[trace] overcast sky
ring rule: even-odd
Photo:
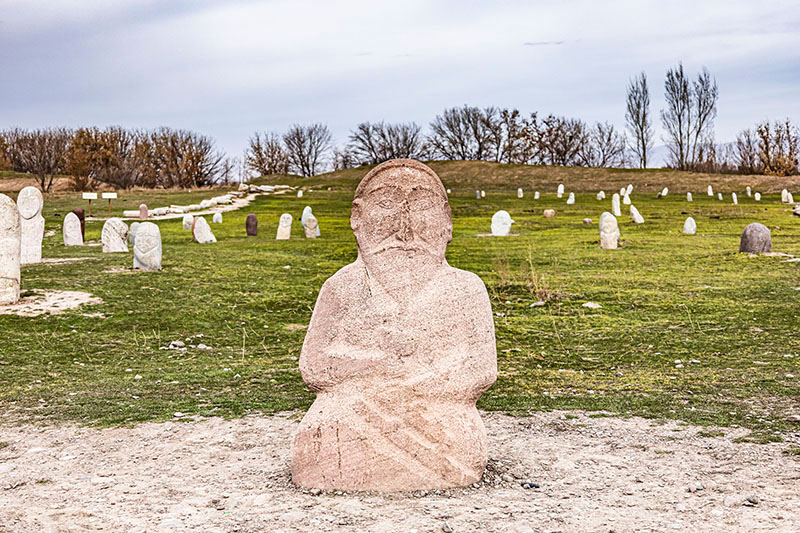
[[[649,78],[657,144],[662,144],[658,111],[662,108],[664,71],[681,61],[692,76],[705,65],[717,79],[720,90],[716,140],[731,141],[738,131],[760,120],[788,117],[800,122],[800,6],[798,0],[584,1],[341,1],[290,1],[0,0],[0,128],[92,125],[148,128],[162,126],[191,129],[213,137],[231,155],[239,155],[255,130],[283,131],[293,123],[327,122],[338,144],[345,144],[349,130],[361,121],[414,121],[425,127],[444,108],[466,104],[502,106],[624,125],[625,87],[630,77],[643,70]]]

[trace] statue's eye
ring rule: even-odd
[[[385,209],[390,209],[394,207],[394,203],[392,200],[388,199],[384,199],[378,203],[379,206]]]
[[[427,210],[433,207],[433,202],[429,199],[420,199],[414,200],[411,204],[411,210],[416,211]]]

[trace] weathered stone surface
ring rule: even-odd
[[[631,200],[629,194],[628,195],[626,190],[626,195],[625,193],[622,197],[622,203],[625,205],[629,205],[631,204]]]
[[[723,196],[722,193],[717,193],[717,199],[721,201],[723,200]]]
[[[194,217],[190,214],[185,214],[182,219],[182,229],[185,230],[192,230],[193,226]]]
[[[620,197],[622,197],[627,193],[626,188],[622,187],[621,189],[620,187],[619,193]]]
[[[711,185],[708,185],[707,188],[707,192],[708,196],[712,196],[713,198],[714,192],[713,194],[713,189]]]
[[[253,212],[247,215],[245,223],[247,236],[257,236],[258,230],[258,221],[257,217]]]
[[[476,190],[476,198],[477,200],[481,199],[481,192],[480,190]]]
[[[17,207],[20,215],[21,231],[21,241],[20,264],[32,264],[41,262],[42,254],[42,243],[44,232],[45,220],[41,214],[43,206],[43,196],[39,189],[35,187],[27,186],[20,191],[17,198]]]
[[[301,224],[305,231],[306,221],[308,217],[313,216],[312,209],[310,206],[306,206],[303,211],[301,217]],[[318,238],[321,234],[318,222],[317,220],[316,235]]]
[[[481,198],[485,198],[486,196],[486,194],[484,190],[481,190]]]
[[[682,232],[685,234],[694,235],[696,234],[696,222],[692,217],[688,217],[685,221]]]
[[[202,217],[195,217],[192,227],[192,234],[194,242],[203,243],[212,243],[217,241],[210,227],[205,218],[201,216]]]
[[[750,186],[746,186],[746,193],[748,197],[751,197],[752,195],[752,190]]]
[[[601,215],[599,224],[600,238],[600,247],[603,249],[617,249],[620,233],[618,223],[616,217],[612,214],[608,212],[603,212]]]
[[[514,222],[508,212],[504,210],[500,210],[493,215],[491,225],[491,232],[493,236],[507,236],[510,232],[511,226]]]
[[[540,199],[540,193],[539,191],[535,191],[534,196],[534,200],[536,200]]]
[[[223,223],[223,214],[218,212],[213,215],[212,219],[212,223],[220,224]]]
[[[751,223],[744,228],[741,236],[739,252],[760,253],[766,253],[771,251],[771,232],[765,225],[758,223]]]
[[[298,190],[297,195],[298,198],[302,198],[303,196],[303,192],[302,190]]]
[[[556,213],[555,210],[551,209],[546,209],[545,211],[544,209],[543,216],[546,218],[554,218]]]
[[[599,191],[597,194],[596,198],[597,200],[601,200],[605,199],[606,196],[604,191]]]
[[[128,245],[127,240],[128,228],[124,221],[118,218],[114,217],[108,219],[104,224],[101,235],[102,247],[103,253],[107,253],[128,252]]]
[[[83,245],[83,240],[81,222],[77,215],[72,211],[65,216],[62,228],[63,240],[65,246],[78,246]]]
[[[620,200],[620,196],[618,193],[614,193],[612,197],[612,214],[616,217],[622,216],[621,215]]]
[[[131,246],[135,244],[136,234],[141,223],[139,222],[132,222],[129,227],[128,232],[128,242]]]
[[[0,305],[7,305],[19,301],[20,291],[21,227],[20,215],[16,204],[10,197],[0,193]]]
[[[758,192],[757,191],[754,195],[754,200],[756,201],[760,201],[761,199],[761,194]]]
[[[573,205],[575,202],[575,196],[573,192],[570,192],[568,197],[567,202],[566,200],[567,205]]]
[[[139,216],[140,220],[146,220],[148,217],[148,208],[146,204],[140,204],[139,209]]]
[[[522,199],[524,195],[523,190],[522,188],[518,188],[517,191],[517,197],[520,199]]]
[[[733,192],[732,195],[732,202],[734,205],[738,205],[738,200],[737,193]]]
[[[788,190],[784,188],[781,192],[781,199],[782,203],[789,203],[789,199],[788,198],[789,194]]]
[[[306,238],[316,238],[319,234],[318,221],[315,216],[312,214],[306,217],[304,228],[304,234]]]
[[[787,203],[792,204],[794,203],[793,196],[791,193],[787,193]]]
[[[634,186],[631,184],[629,184],[626,189],[625,192],[628,196],[629,195],[632,193]]]
[[[292,479],[301,487],[326,489],[394,491],[465,486],[480,480],[487,461],[487,435],[474,403],[497,378],[496,353],[491,305],[484,285],[476,275],[450,267],[445,260],[446,247],[452,236],[451,212],[443,186],[434,172],[420,162],[395,159],[377,166],[362,180],[355,193],[351,221],[358,248],[358,259],[326,281],[320,292],[299,360],[303,380],[318,394],[295,435],[292,450]]]
[[[285,213],[280,216],[279,224],[276,235],[276,240],[287,240],[291,238],[291,228],[293,219],[292,215],[288,213]]]
[[[686,197],[687,202],[693,202],[693,197],[691,192],[687,192]]]
[[[638,224],[639,223],[644,223],[645,221],[641,214],[639,212],[637,208],[633,205],[631,205],[630,208],[630,215],[633,222]]]
[[[162,256],[162,244],[159,226],[151,222],[143,222],[138,228],[136,235],[136,240],[133,249],[133,268],[148,271],[156,271],[161,270]]]
[[[81,245],[85,238],[85,214],[84,209],[80,208],[76,208],[71,211],[80,219],[81,242]]]
[[[564,186],[563,184],[559,184],[557,188],[557,198],[562,198],[562,197],[564,193]]]

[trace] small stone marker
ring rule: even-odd
[[[721,201],[723,200],[723,196],[722,193],[717,193],[717,199]]]
[[[556,213],[555,210],[551,209],[546,209],[545,211],[544,209],[543,216],[546,218],[554,218]]]
[[[217,241],[209,225],[203,216],[195,217],[192,227],[192,234],[194,242],[203,243],[213,243]]]
[[[81,222],[77,215],[72,211],[65,216],[62,229],[64,246],[80,246],[84,244],[81,228]]]
[[[193,219],[194,219],[193,215],[187,213],[183,216],[182,221],[182,229],[185,230],[192,230],[193,226]]]
[[[794,204],[793,196],[791,193],[787,192],[787,203],[792,204]]]
[[[213,215],[212,219],[212,223],[219,224],[223,223],[223,218],[222,213],[218,212]]]
[[[81,242],[82,243],[85,239],[85,211],[81,208],[76,208],[71,211],[80,219]]]
[[[754,199],[755,201],[759,201],[761,200],[761,196],[760,192],[756,192],[754,195]]]
[[[614,193],[612,197],[612,214],[616,217],[617,217],[621,216],[620,201],[620,196],[618,193]]]
[[[133,249],[133,268],[145,271],[156,271],[161,270],[162,254],[162,246],[159,226],[151,222],[143,222],[138,228]]]
[[[517,191],[517,197],[520,199],[524,198],[523,197],[523,190],[522,188],[518,188]]]
[[[788,198],[789,193],[787,189],[783,188],[781,192],[781,199],[782,203],[789,203],[789,199]]]
[[[303,211],[301,218],[301,224],[304,230],[306,226],[306,221],[308,217],[313,216],[312,209],[310,206],[306,206]],[[317,220],[316,232],[316,236],[319,237],[320,235],[320,230],[319,225]]]
[[[605,199],[606,196],[604,191],[599,191],[597,194],[596,198],[598,201],[601,200]]]
[[[497,371],[493,318],[489,297],[481,280],[472,273],[450,267],[445,260],[446,247],[451,238],[452,221],[445,191],[438,177],[429,167],[413,160],[393,160],[377,166],[365,176],[356,190],[350,222],[358,245],[358,257],[323,284],[307,332],[299,363],[302,378],[318,395],[295,432],[291,454],[292,482],[301,487],[327,490],[388,491],[428,490],[471,485],[481,480],[488,458],[486,432],[474,402],[495,382]]]
[[[128,232],[128,242],[131,246],[135,244],[136,234],[141,223],[139,222],[132,222],[129,227]]]
[[[504,210],[500,210],[493,215],[491,225],[491,232],[493,236],[507,236],[510,232],[511,226],[514,222],[508,212]]]
[[[586,224],[591,225],[593,221],[592,220],[591,218],[585,218],[582,220],[583,224]]]
[[[752,195],[752,191],[750,186],[746,186],[746,193],[748,197],[751,197]]]
[[[575,202],[575,196],[573,192],[570,192],[569,196],[566,202],[568,206],[569,205],[573,205]]]
[[[535,191],[534,196],[534,200],[536,200],[540,199],[540,193],[539,191]]]
[[[283,213],[280,218],[276,236],[276,240],[286,240],[290,239],[291,235],[291,228],[293,219],[292,215],[288,213]]]
[[[486,197],[486,194],[484,190],[481,190],[480,194],[482,199]]]
[[[732,194],[732,201],[734,205],[738,205],[738,198],[736,193],[734,191]]]
[[[297,195],[298,198],[302,198],[303,196],[303,190],[298,190]]]
[[[691,192],[687,192],[686,197],[687,202],[693,202],[693,197]]]
[[[713,189],[711,185],[708,185],[707,188],[707,192],[708,196],[712,196],[713,198],[714,192],[713,194]]]
[[[246,228],[246,236],[257,236],[258,230],[258,221],[257,217],[253,212],[247,215],[245,224]]]
[[[634,188],[632,184],[629,184],[626,189],[626,194],[629,195],[632,193],[633,189]]]
[[[18,301],[20,296],[21,223],[19,211],[14,201],[4,194],[0,194],[0,305],[12,304]]]
[[[21,234],[21,241],[20,264],[32,264],[41,262],[42,254],[42,243],[44,232],[45,220],[41,214],[43,206],[43,196],[39,189],[35,187],[28,186],[21,190],[17,198],[17,208],[20,216]]]
[[[480,190],[476,190],[476,200],[480,200],[481,198],[481,192]]]
[[[696,235],[696,222],[692,217],[688,217],[685,221],[682,232],[689,235]]]
[[[316,218],[313,214],[306,217],[305,224],[303,227],[304,231],[305,238],[315,238],[319,235],[318,230],[318,222]]]
[[[669,191],[668,188],[669,187],[664,187],[661,192],[661,196],[664,197],[666,197],[667,196]]]
[[[140,220],[146,220],[148,217],[148,208],[146,204],[140,204],[139,209],[139,216]]]
[[[102,253],[109,253],[128,252],[128,245],[127,240],[128,228],[124,221],[118,218],[114,217],[108,219],[104,224],[101,235],[102,249]]]
[[[617,249],[620,233],[618,223],[615,216],[608,212],[603,212],[600,218],[599,226],[600,236],[600,243],[601,249]]]
[[[629,194],[628,195],[626,190],[626,192],[622,198],[622,203],[625,205],[629,205],[631,204],[631,200]]]
[[[562,198],[564,191],[564,186],[563,184],[559,184],[557,188],[557,198]]]
[[[451,190],[449,187],[446,191],[448,195],[451,194]]]
[[[630,215],[633,222],[638,224],[646,222],[642,216],[634,205],[630,205]]]
[[[741,237],[739,252],[758,253],[766,253],[771,251],[771,234],[769,228],[762,224],[758,223],[751,223],[744,228]]]
[[[623,197],[626,193],[626,188],[622,187],[619,192],[620,197]]]

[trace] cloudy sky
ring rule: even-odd
[[[630,77],[643,70],[649,77],[657,137],[661,144],[657,110],[662,108],[664,71],[681,61],[692,76],[705,65],[717,79],[720,91],[717,141],[731,141],[738,131],[763,119],[800,118],[800,8],[797,0],[552,1],[405,0],[401,2],[362,1],[54,0],[0,0],[0,128],[99,125],[185,128],[207,134],[233,156],[241,153],[250,134],[257,130],[283,131],[293,123],[327,122],[339,144],[345,143],[350,128],[362,121],[415,121],[424,126],[444,108],[466,104],[503,106],[624,125],[625,86]]]

